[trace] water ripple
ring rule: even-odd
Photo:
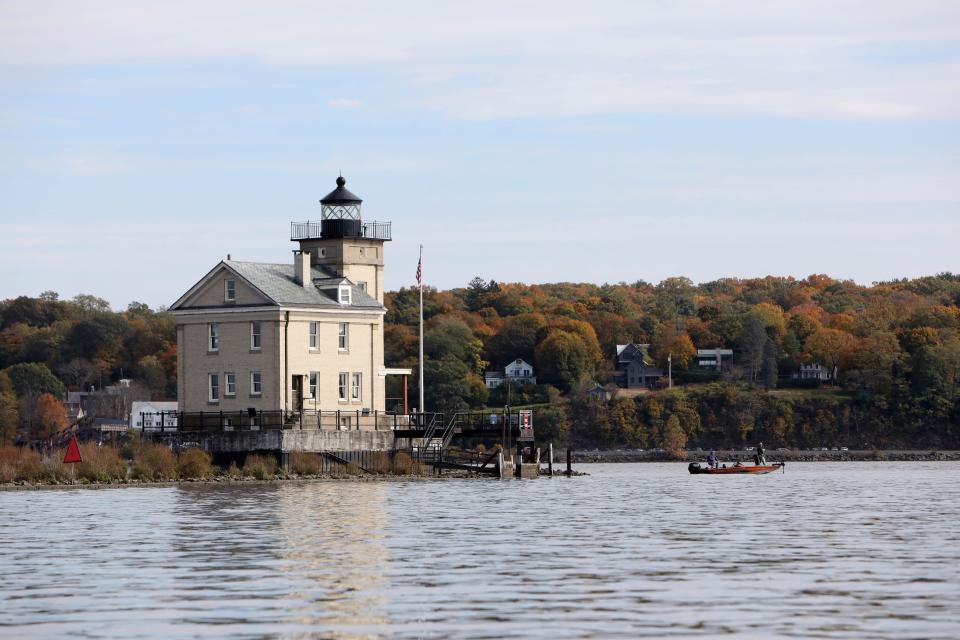
[[[584,637],[677,637],[960,638],[960,582],[956,574],[960,536],[960,463],[797,463],[784,475],[749,477],[688,476],[683,464],[583,465],[591,476],[523,481],[458,480],[375,483],[331,482],[273,485],[193,485],[178,487],[0,493],[0,567],[0,637],[153,638],[239,637],[421,638]]]

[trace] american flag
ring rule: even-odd
[[[422,287],[421,277],[422,279],[422,256],[418,261],[416,272],[416,280],[418,288]]]

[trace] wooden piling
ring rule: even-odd
[[[567,452],[566,474],[569,478],[572,474],[572,451],[568,447]]]
[[[551,478],[554,475],[553,470],[553,445],[551,441],[548,446],[548,474]]]

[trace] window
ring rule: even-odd
[[[348,350],[349,346],[349,332],[348,323],[339,323],[338,338],[338,349],[342,351]]]
[[[340,402],[346,402],[348,398],[348,373],[344,372],[340,372],[338,376],[338,397]]]
[[[232,372],[228,372],[224,374],[225,387],[225,396],[236,396],[236,374]]]
[[[309,325],[309,349],[318,349],[318,322],[312,321]]]
[[[362,373],[352,373],[351,395],[351,399],[357,402],[361,401],[362,395],[362,390],[361,386],[362,378]]]
[[[208,385],[209,389],[208,400],[211,402],[218,402],[220,398],[220,388],[219,375],[216,373],[210,373],[208,376]]]
[[[250,321],[250,346],[251,350],[261,350],[261,321]]]
[[[314,399],[318,398],[319,372],[311,372],[309,375],[309,397]]]
[[[250,394],[253,396],[257,396],[261,395],[262,391],[262,377],[261,372],[255,371],[250,373]]]
[[[208,323],[208,351],[218,351],[219,345],[219,338],[218,323]]]
[[[236,288],[234,280],[225,280],[224,285],[224,297],[225,301],[236,301]]]
[[[351,288],[346,285],[340,285],[339,288],[339,300],[340,304],[345,305],[351,305]]]
[[[366,293],[367,291],[367,284],[365,281],[361,281],[357,283],[358,288],[362,290],[362,291]]]

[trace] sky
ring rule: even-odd
[[[364,219],[393,221],[385,271],[388,290],[413,284],[419,244],[424,244],[424,281],[439,288],[463,287],[474,275],[503,282],[655,282],[674,275],[704,282],[723,277],[804,276],[818,272],[863,283],[960,270],[960,3],[931,1],[519,2],[96,1],[0,1],[0,299],[55,290],[65,299],[82,292],[104,297],[118,310],[135,300],[157,307],[171,304],[228,253],[236,260],[292,262],[289,222],[320,219],[319,203],[341,171],[350,189],[364,199]]]

